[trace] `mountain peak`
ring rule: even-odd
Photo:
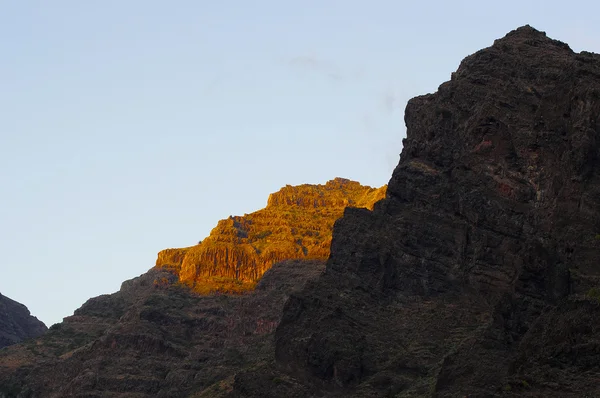
[[[553,39],[547,36],[546,32],[538,30],[529,25],[524,25],[508,33],[502,38],[495,40],[493,46],[502,46],[510,44],[515,45],[539,47],[556,47],[571,51],[569,45],[561,41]]]
[[[465,58],[450,80],[440,85],[437,92],[413,98],[407,104],[405,115],[407,130],[400,161],[390,180],[386,197],[372,212],[353,210],[336,222],[327,269],[318,280],[290,298],[276,333],[276,366],[302,378],[307,385],[333,389],[346,396],[382,396],[387,394],[407,396],[514,396],[577,397],[597,394],[600,369],[587,365],[598,361],[599,344],[595,327],[600,327],[599,287],[600,173],[600,55],[583,52],[577,55],[566,45],[527,25],[495,41],[493,45]],[[250,381],[261,375],[249,374]]]
[[[196,246],[178,249],[165,249],[158,254],[156,266],[160,268],[168,268],[179,274],[180,281],[193,287],[197,292],[206,293],[216,290],[223,291],[245,291],[253,288],[257,280],[276,262],[294,259],[326,260],[329,254],[333,224],[343,214],[345,207],[360,207],[372,209],[375,202],[385,197],[386,187],[372,188],[351,180],[338,177],[324,184],[304,184],[296,186],[287,185],[269,196],[266,208],[241,216],[233,216],[219,221],[208,237]]]

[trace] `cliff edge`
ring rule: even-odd
[[[214,291],[238,292],[252,289],[261,276],[276,262],[293,259],[325,261],[329,255],[334,221],[342,216],[344,210],[347,206],[371,209],[376,202],[385,197],[386,187],[374,188],[344,178],[337,178],[324,184],[305,184],[297,186],[287,186],[270,195],[265,208],[243,216],[232,216],[219,222],[207,238],[195,246],[177,249],[167,249],[160,252],[156,262],[157,268],[174,270],[179,276],[180,281],[194,288],[196,292],[205,294]]]
[[[436,93],[412,98],[406,108],[407,135],[400,160],[389,183],[386,199],[376,204],[374,210],[348,209],[335,226],[330,256],[324,275],[288,300],[276,336],[276,366],[265,371],[241,372],[236,378],[237,396],[270,396],[268,385],[272,372],[290,375],[317,390],[316,395],[422,397],[489,397],[493,396],[568,397],[596,396],[600,386],[600,340],[597,333],[600,323],[600,238],[600,55],[585,52],[575,53],[564,43],[548,38],[546,34],[526,25],[463,60],[449,82],[443,83]],[[291,387],[288,396],[309,396]]]

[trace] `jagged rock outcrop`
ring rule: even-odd
[[[252,292],[242,295],[196,295],[185,285],[177,284],[177,276],[168,271],[153,269],[139,277],[123,283],[119,292],[90,299],[70,317],[55,325],[42,337],[0,350],[0,398],[24,397],[32,398],[55,397],[217,397],[230,391],[234,374],[241,369],[255,366],[272,358],[274,329],[279,322],[283,305],[290,292],[302,288],[305,282],[317,276],[324,269],[324,262],[306,261],[286,261],[274,265],[263,277]]]
[[[219,222],[207,238],[196,246],[185,248],[163,250],[158,255],[156,266],[160,268],[172,269],[178,273],[182,282],[194,287],[195,292],[206,293],[216,290],[231,291],[242,291],[251,289],[259,278],[276,262],[291,259],[310,259],[324,261],[329,255],[331,240],[331,233],[335,220],[342,216],[344,209],[349,206],[371,209],[376,202],[385,196],[386,187],[372,188],[351,180],[337,178],[322,185],[305,184],[298,186],[287,186],[269,196],[266,208],[241,216],[232,216]]]
[[[38,320],[36,317],[32,316],[26,306],[0,294],[0,348],[20,342],[24,340],[36,337],[44,333],[47,329],[44,323]]]
[[[575,53],[567,46],[526,25],[495,41],[493,45],[464,59],[450,81],[441,85],[436,93],[410,99],[405,111],[407,134],[399,163],[389,183],[386,199],[378,203],[373,211],[349,208],[335,225],[330,257],[324,275],[288,300],[276,336],[276,365],[237,374],[233,396],[276,397],[269,392],[273,373],[287,376],[326,395],[382,397],[489,397],[497,396],[564,397],[598,396],[600,389],[600,305],[598,301],[600,274],[600,55],[585,52]],[[287,396],[312,396],[290,384]]]

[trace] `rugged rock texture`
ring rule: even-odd
[[[234,396],[271,397],[272,373],[285,375],[328,396],[401,397],[481,397],[504,396],[555,397],[591,397],[600,395],[600,308],[598,300],[600,265],[600,55],[583,52],[576,54],[565,44],[548,38],[544,33],[527,26],[513,31],[487,48],[465,58],[451,80],[441,85],[436,93],[411,99],[406,108],[407,135],[400,161],[389,183],[387,197],[372,210],[348,208],[335,225],[331,253],[324,275],[288,300],[276,336],[276,365],[237,374]],[[287,396],[308,396],[312,395],[290,384]]]
[[[467,57],[449,82],[442,84],[437,93],[411,99],[406,109],[407,139],[384,200],[369,209],[348,208],[335,224],[331,252],[324,274],[319,262],[285,262],[267,271],[254,292],[243,295],[195,295],[177,280],[177,274],[196,287],[203,278],[222,277],[249,283],[258,278],[266,259],[276,261],[278,248],[306,259],[319,252],[318,228],[310,235],[292,230],[287,222],[298,218],[299,208],[317,209],[323,195],[299,201],[291,187],[285,195],[272,197],[269,207],[280,208],[278,217],[248,216],[222,221],[204,246],[162,252],[158,266],[142,277],[125,283],[119,293],[90,300],[72,316],[36,340],[0,351],[0,397],[182,397],[513,397],[596,397],[600,389],[600,89],[600,55],[573,52],[565,45],[526,25],[495,42],[493,46]],[[205,263],[201,253],[210,253],[216,246],[225,251]],[[218,274],[215,259],[225,259],[222,274]],[[245,248],[233,255],[228,250],[235,244]]]
[[[156,264],[158,268],[171,269],[179,273],[181,281],[193,287],[196,292],[207,293],[217,290],[222,291],[242,291],[252,289],[259,278],[276,262],[289,259],[310,259],[324,261],[329,255],[332,230],[335,220],[342,216],[344,209],[349,206],[356,207],[372,208],[374,204],[385,196],[386,186],[376,189],[346,179],[337,178],[322,185],[313,185],[287,186],[269,196],[267,207],[252,213],[221,220],[206,239],[196,246],[178,249],[166,249],[159,253]]]
[[[232,389],[233,376],[238,370],[256,366],[273,358],[273,336],[275,327],[279,322],[283,305],[291,291],[301,288],[306,281],[317,276],[325,268],[322,262],[304,260],[284,262],[274,265],[262,278],[253,292],[243,295],[216,295],[200,296],[191,292],[189,288],[176,283],[177,277],[171,272],[155,269],[135,279],[124,282],[119,292],[90,299],[70,317],[52,327],[43,337],[0,350],[0,397],[203,397],[210,398],[225,395]]]
[[[43,322],[39,321],[36,317],[32,316],[26,306],[0,294],[0,348],[20,342],[24,340],[36,337],[44,333],[47,329]]]

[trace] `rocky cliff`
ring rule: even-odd
[[[276,262],[291,259],[308,259],[324,261],[329,255],[333,225],[347,206],[371,209],[376,202],[385,196],[386,187],[372,188],[347,179],[337,178],[322,185],[305,184],[298,186],[286,186],[279,191],[270,195],[265,208],[243,216],[232,216],[219,222],[207,238],[194,247],[162,250],[158,255],[155,267],[173,270],[179,274],[181,282],[193,287],[196,292],[205,293],[216,290],[225,291],[241,291],[252,289],[258,279]]]
[[[390,180],[386,199],[376,205],[374,211],[349,208],[335,226],[330,256],[324,275],[288,300],[276,336],[276,363],[267,369],[241,372],[236,378],[236,396],[275,397],[268,392],[272,371],[290,376],[315,389],[314,395],[381,397],[491,397],[495,396],[564,397],[597,397],[600,390],[600,262],[600,54],[575,53],[567,46],[526,25],[495,41],[493,45],[464,59],[450,81],[442,84],[436,93],[410,99],[405,111],[407,134],[399,163]],[[287,396],[309,396],[305,392],[290,386]]]
[[[47,329],[43,322],[39,321],[36,317],[32,316],[26,306],[0,294],[0,348],[14,344],[24,340],[36,337],[44,333]]]

